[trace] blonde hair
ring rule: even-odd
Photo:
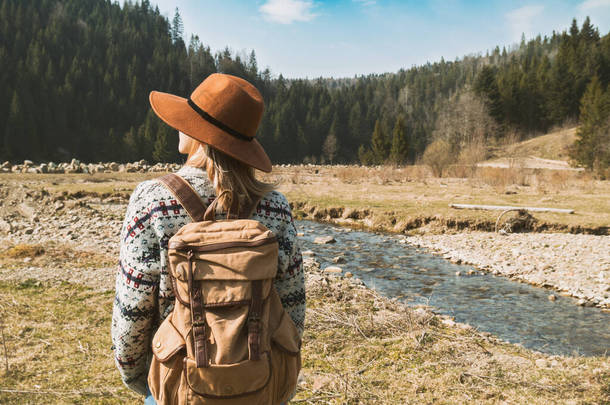
[[[276,184],[263,182],[256,179],[255,174],[255,169],[216,149],[206,144],[200,142],[193,139],[190,146],[187,159],[185,165],[193,167],[204,168],[213,186],[217,196],[220,196],[218,205],[227,211],[232,203],[230,195],[239,199],[239,205],[240,209],[247,206],[265,195],[276,188]],[[228,191],[232,193],[226,193]]]

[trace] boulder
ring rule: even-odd
[[[314,239],[314,243],[319,244],[327,244],[336,243],[336,241],[334,237],[330,236],[319,236],[321,237],[317,237]]]

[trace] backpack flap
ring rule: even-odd
[[[190,388],[196,393],[202,396],[210,398],[227,398],[243,396],[255,393],[263,389],[269,383],[271,376],[271,363],[268,353],[263,353],[260,359],[256,361],[248,360],[235,364],[221,365],[211,365],[205,368],[197,368],[194,360],[187,358],[185,360],[185,369],[186,379]]]
[[[165,362],[186,346],[184,339],[180,333],[176,329],[171,322],[171,315],[163,322],[155,334],[152,343],[152,351],[156,358],[161,362]]]

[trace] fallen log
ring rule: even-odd
[[[548,208],[542,207],[524,207],[508,206],[486,205],[460,204],[450,204],[450,208],[461,209],[490,210],[515,211],[520,210],[524,210],[534,212],[553,212],[560,213],[573,214],[575,210],[571,209]]]

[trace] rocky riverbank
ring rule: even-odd
[[[552,289],[579,299],[579,305],[589,305],[610,309],[610,237],[590,235],[530,233],[514,234],[499,234],[488,232],[471,232],[451,235],[422,235],[405,237],[408,243],[429,249],[456,263],[470,264],[482,270],[505,276],[538,286]],[[552,293],[548,299],[554,299]]]
[[[578,298],[582,305],[594,305],[604,308],[610,307],[610,237],[579,234],[559,234],[531,233],[500,235],[488,232],[463,232],[458,234],[405,236],[406,242],[432,250],[453,261],[472,265],[485,271],[489,271],[539,286],[553,289]],[[0,239],[5,247],[20,244],[70,243],[85,251],[94,251],[113,257],[118,256],[118,238],[129,194],[125,193],[104,194],[72,193],[52,193],[38,186],[23,184],[14,178],[0,185]],[[25,262],[24,271],[38,272],[35,261]],[[353,226],[361,226],[358,220],[354,220]]]
[[[145,173],[149,172],[156,173],[175,171],[179,169],[182,165],[174,163],[161,163],[151,164],[144,160],[127,163],[108,162],[88,163],[83,163],[76,159],[72,159],[70,163],[64,162],[60,163],[50,162],[38,163],[36,164],[30,160],[26,160],[20,164],[12,164],[8,161],[3,162],[0,166],[0,173],[22,173],[45,174],[62,174],[66,173],[70,174],[81,173],[87,174],[102,173],[111,173],[115,172],[122,173]]]

